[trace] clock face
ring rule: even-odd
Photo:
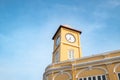
[[[60,37],[58,36],[56,40],[56,46],[58,46],[60,42]]]
[[[74,35],[73,35],[69,33],[67,35],[66,33],[66,37],[65,35],[67,41],[71,42],[75,42],[75,38]]]

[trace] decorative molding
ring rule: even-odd
[[[88,80],[88,77],[92,77],[90,78],[94,77],[92,76],[96,77],[97,80],[98,80],[97,77],[99,76],[103,77],[101,76],[104,75],[106,79],[104,80],[108,80],[105,74],[101,74],[99,75],[95,75],[83,77],[77,78],[77,80],[81,80],[80,79],[84,80],[85,77],[86,79],[87,80]],[[92,78],[92,80],[93,80],[93,79]],[[103,80],[103,79],[102,78],[102,80]]]
[[[117,78],[117,80],[119,80],[119,76],[118,75],[120,72],[118,72],[117,74],[116,72]]]
[[[109,65],[113,63],[114,62],[108,62],[104,64]]]
[[[55,74],[52,80],[55,80],[56,77],[61,74],[67,74],[69,77],[70,78],[66,80],[68,80],[72,79],[72,77],[70,73],[69,72],[65,72],[62,70],[63,71],[59,71],[59,73]]]
[[[44,72],[43,76],[43,80],[48,80],[48,78]]]
[[[86,68],[81,70],[77,73],[76,78],[78,78],[79,74],[81,74],[83,72],[90,69]]]
[[[99,60],[97,60],[86,62],[75,64],[72,65],[76,67],[79,66],[83,66],[92,65],[90,64],[94,65],[92,64],[97,65],[105,64],[111,62],[111,63],[116,62],[120,62],[120,56],[116,56],[118,57],[107,58]]]
[[[63,74],[63,70],[60,70],[60,73]]]
[[[75,61],[75,59],[71,60],[67,60],[60,62],[50,64],[46,67],[45,71],[47,71],[50,67],[58,64],[58,65],[63,64],[69,62],[72,64],[73,61]]]
[[[44,77],[47,79],[44,80],[48,80],[48,76]]]
[[[119,65],[120,67],[120,63],[119,63],[117,64],[116,64],[113,70],[114,73],[116,73],[116,70]]]
[[[88,70],[92,70],[92,66],[88,66]]]
[[[67,62],[71,62],[72,64],[72,62],[81,60],[94,57],[100,56],[104,56],[105,58],[103,58],[103,60],[108,59],[111,57],[105,57],[107,55],[114,53],[114,54],[119,53],[120,53],[120,49],[118,50],[116,50],[103,53],[90,56],[83,57],[78,59],[74,59],[73,61],[69,60],[64,61],[56,63],[53,63],[47,66],[45,70],[46,70],[51,66],[58,64],[66,63]],[[116,58],[117,57],[112,57],[112,58]],[[100,61],[102,60],[97,60]],[[116,56],[118,57],[120,56]],[[75,63],[74,65],[76,65]],[[104,62],[105,61],[103,61],[103,62]]]
[[[57,71],[62,70],[64,71],[64,69],[70,70],[69,69],[71,70],[72,67],[70,66],[64,66],[62,67],[58,67],[47,69],[46,72],[54,71],[59,70]]]
[[[96,65],[109,64],[116,62],[120,62],[120,56],[116,56],[118,57],[106,58],[101,60],[97,60],[86,62],[76,64],[72,64],[72,66],[71,66],[58,67],[50,68],[46,69],[45,73],[46,72],[57,70],[66,69],[70,69],[71,71],[71,67],[74,66],[77,70],[77,67],[82,67],[80,68],[87,67],[89,65],[93,65],[91,66],[95,65],[94,66]]]
[[[89,70],[98,69],[102,70],[106,73],[104,74],[108,74],[108,72],[105,68],[99,67],[95,67],[89,66],[89,67],[81,70],[77,73],[76,78],[78,78],[79,74],[80,74],[85,71]]]
[[[54,50],[52,53],[54,54],[56,51],[57,53],[57,51],[60,46],[60,43]]]
[[[92,67],[94,68],[102,70],[106,73],[104,74],[108,74],[108,73],[107,69],[106,69],[102,67]]]
[[[107,59],[107,57],[103,59],[99,60],[95,60],[87,62],[80,63],[76,64],[73,63],[73,65],[72,62],[73,62],[77,60],[77,59],[73,60],[74,61],[68,60],[54,64],[49,65],[46,69],[45,73],[46,75],[50,74],[56,70],[58,71],[63,69],[71,70],[72,66],[74,66],[75,69],[77,69],[77,67],[84,68],[88,66],[89,65],[95,66],[96,65],[101,65],[105,64],[106,65],[111,64],[115,62],[120,62],[120,56],[115,56],[117,57],[108,57]],[[55,66],[53,65],[59,64],[59,65],[67,62],[71,62],[71,63],[72,65],[70,66],[58,67],[50,68],[50,66]],[[120,67],[120,63],[118,64],[116,64],[113,70],[114,74],[115,72],[117,76],[119,74],[116,73],[116,69],[119,65]],[[93,68],[89,66],[90,67],[85,69],[78,73],[80,74],[82,71],[86,70],[90,69],[89,70],[93,69]],[[107,75],[107,70],[105,69],[101,69],[104,70],[106,73]],[[81,58],[79,59],[78,60],[87,59],[85,58]],[[78,74],[75,76],[78,77]],[[48,80],[46,78],[43,79]],[[111,54],[109,53],[108,53],[106,54]],[[120,50],[116,51],[117,52]],[[113,50],[112,53],[114,52]],[[91,58],[90,56],[89,58]],[[104,55],[105,55],[105,54],[104,53]],[[95,57],[95,56],[94,55],[94,57]],[[95,68],[95,67],[94,66],[94,68]],[[99,69],[100,69],[100,68],[99,67]],[[64,71],[65,70],[63,70],[63,71]],[[45,75],[45,77],[46,77],[46,76]]]
[[[120,66],[120,63],[116,64],[113,70],[113,71],[117,77],[117,80],[119,80],[119,78],[118,73],[120,73],[120,72],[117,72],[116,73],[116,68]]]
[[[104,56],[103,57],[108,58],[106,57],[105,56],[106,56],[110,54],[113,54],[120,53],[120,49],[118,50],[110,51],[102,53],[89,56],[86,56],[75,60],[79,60],[89,58],[100,56]]]
[[[62,41],[60,42],[66,45],[68,45],[79,48],[81,47],[78,45],[74,45],[68,42],[64,42]]]

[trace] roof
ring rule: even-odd
[[[79,30],[74,29],[67,25],[60,25],[59,27],[52,38],[53,39],[54,39],[58,32],[61,28],[65,28],[71,30],[79,32],[80,34],[83,33]]]

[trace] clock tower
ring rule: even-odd
[[[80,38],[81,31],[77,30],[72,28],[67,25],[60,25],[53,37],[52,39],[54,40],[54,48],[52,58],[52,63],[56,63],[69,60],[73,60],[79,58],[80,58],[82,53],[81,53]]]

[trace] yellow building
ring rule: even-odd
[[[52,55],[52,64],[51,64],[46,68],[43,76],[43,80],[120,80],[120,50],[113,51],[105,53],[99,54],[92,56],[86,57],[82,57],[81,46],[80,41],[80,37],[81,31],[73,29],[74,28],[69,27],[66,25],[60,25],[60,26],[56,32],[52,39],[54,40],[54,49]]]

